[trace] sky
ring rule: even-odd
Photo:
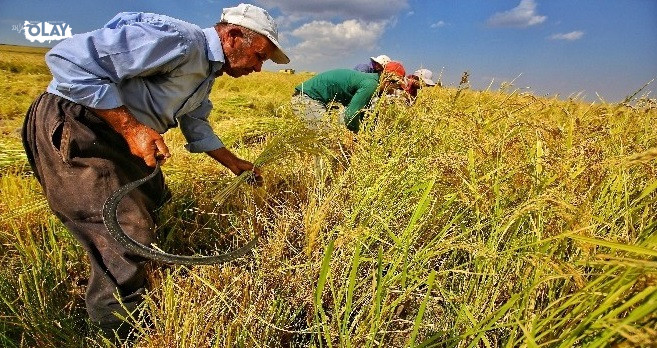
[[[292,69],[319,72],[336,68],[349,68],[368,61],[369,57],[384,54],[403,63],[408,74],[421,67],[433,71],[435,80],[440,79],[445,86],[457,86],[463,71],[469,71],[472,89],[499,89],[503,83],[513,83],[511,88],[541,96],[576,97],[583,100],[617,102],[632,94],[657,76],[657,0],[272,0],[252,0],[252,3],[268,10],[278,23],[280,40],[292,61],[289,65],[265,64],[264,70]],[[38,0],[0,0],[0,43],[37,46],[52,46],[59,41],[48,43],[31,42],[15,28],[26,21],[67,23],[74,34],[90,31],[102,26],[119,11],[140,11],[164,14],[196,24],[203,28],[212,26],[219,18],[222,8],[238,5],[239,1],[199,0],[114,0],[110,1]],[[647,96],[655,99],[657,80],[640,94],[655,90]]]

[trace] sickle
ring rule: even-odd
[[[131,182],[117,189],[105,202],[103,208],[103,221],[111,236],[127,249],[136,254],[142,257],[166,263],[186,265],[208,265],[226,262],[236,259],[245,255],[256,245],[258,236],[242,247],[236,250],[223,254],[211,256],[190,256],[170,254],[144,245],[134,240],[123,231],[118,221],[117,214],[117,208],[121,200],[131,191],[154,177],[160,172],[160,166],[158,162],[153,172],[144,178]]]

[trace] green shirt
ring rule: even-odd
[[[363,115],[363,109],[371,99],[378,87],[379,77],[378,73],[364,73],[348,69],[336,69],[321,73],[295,87],[295,89],[320,102],[326,105],[332,101],[338,102],[346,107],[344,115],[344,122],[348,129],[357,132]]]

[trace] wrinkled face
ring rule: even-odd
[[[262,64],[271,57],[276,48],[272,42],[264,36],[256,33],[249,33],[240,29],[231,29],[222,39],[222,43],[225,59],[225,63],[220,71],[232,77],[238,77],[246,75],[252,72],[257,72],[261,71]]]

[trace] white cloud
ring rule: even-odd
[[[349,57],[376,48],[377,43],[387,25],[387,21],[367,22],[352,19],[336,24],[326,21],[314,21],[305,24],[291,32],[292,36],[300,39],[300,43],[290,49],[291,61],[302,61],[309,66],[312,62],[325,64],[342,61],[345,57]]]
[[[443,27],[447,24],[442,20],[437,22],[433,24],[432,23],[430,27],[433,28],[438,28]]]
[[[279,36],[295,68],[300,70],[312,68],[318,70],[349,66],[354,62],[366,61],[368,57],[386,52],[377,52],[379,42],[385,30],[394,28],[399,16],[412,17],[415,13],[408,4],[409,0],[337,0],[255,0],[256,3],[277,16],[276,21],[280,29]]]
[[[516,7],[508,11],[495,13],[488,19],[487,24],[493,27],[527,27],[543,23],[547,18],[547,16],[542,16],[537,14],[536,9],[537,6],[535,0],[521,0],[520,4]]]
[[[305,20],[306,18],[302,16],[295,14],[291,14],[293,15],[282,15],[280,16],[275,18],[275,21],[280,31],[291,28],[292,27],[296,24],[300,22]]]
[[[408,0],[388,0],[384,2],[380,0],[273,0],[255,0],[262,6],[268,9],[277,8],[288,17],[290,15],[303,16],[316,19],[331,19],[338,17],[353,19],[358,19],[364,21],[375,21],[387,19],[398,14],[402,10],[408,8]]]
[[[572,41],[577,40],[583,37],[584,33],[585,32],[579,31],[571,31],[573,32],[565,33],[558,33],[550,36],[549,39],[554,40],[563,40]]]

